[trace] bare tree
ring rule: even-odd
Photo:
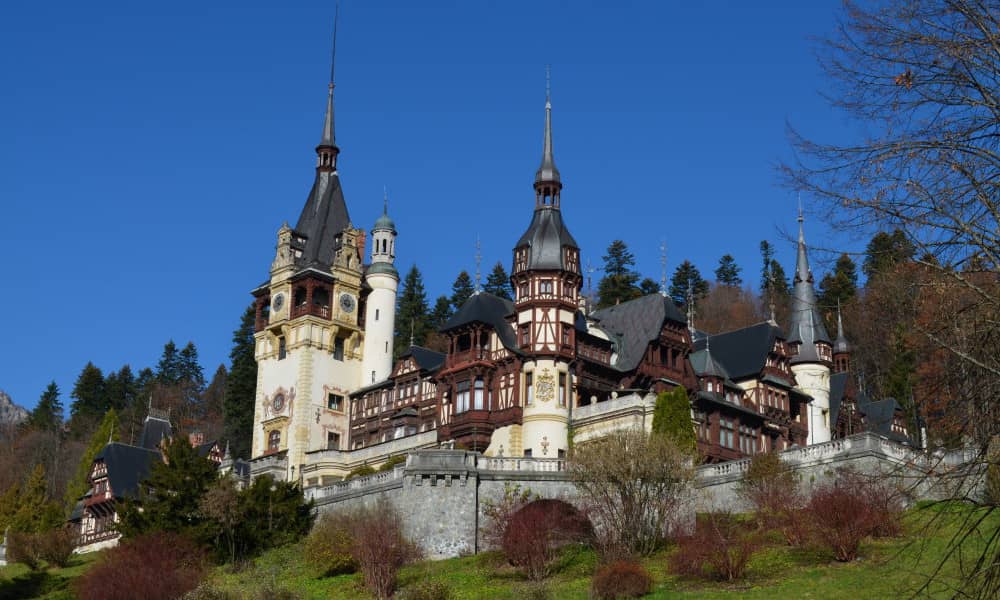
[[[683,518],[685,508],[694,509],[686,503],[690,498],[694,474],[692,454],[681,449],[665,435],[649,435],[638,429],[618,430],[603,438],[578,445],[570,458],[569,467],[594,527],[598,550],[606,561],[636,555],[648,555],[657,549],[678,518]]]
[[[985,463],[991,441],[1000,433],[1000,417],[996,404],[1000,394],[1000,284],[1000,96],[1000,4],[995,0],[883,0],[862,6],[848,1],[840,28],[822,44],[820,59],[832,86],[827,95],[833,105],[857,122],[864,138],[853,144],[825,144],[793,130],[791,136],[798,153],[797,161],[782,168],[790,184],[822,200],[831,221],[844,228],[900,228],[917,250],[918,262],[939,276],[919,279],[911,293],[919,312],[933,317],[913,320],[913,329],[935,350],[948,357],[950,394],[958,400],[945,407],[961,429],[959,439],[978,448]],[[967,575],[968,585],[958,593],[982,597],[1000,596],[1000,536],[994,534]],[[953,544],[947,556],[958,556],[962,550]],[[986,511],[997,509],[987,501]],[[968,536],[957,536],[956,545]]]

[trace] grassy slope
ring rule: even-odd
[[[70,565],[66,568],[54,568],[46,571],[32,572],[24,565],[16,564],[0,567],[0,600],[19,600],[29,598],[43,598],[47,600],[71,600],[73,596],[71,589],[71,582],[89,568],[100,553],[90,553],[79,556],[74,556]]]
[[[656,587],[650,598],[732,598],[738,591],[740,598],[895,598],[914,592],[942,556],[949,536],[955,532],[956,520],[968,516],[970,511],[962,509],[950,514],[937,508],[912,512],[907,516],[909,539],[923,540],[918,544],[902,539],[873,542],[863,545],[862,559],[850,564],[835,563],[829,552],[774,546],[760,553],[753,559],[748,580],[737,584],[709,584],[677,578],[666,573],[666,560],[669,550],[647,559],[644,564],[654,576]],[[297,545],[273,551],[260,558],[254,571],[240,574],[216,573],[215,584],[246,596],[260,585],[262,578],[299,592],[307,599],[345,599],[362,597],[358,575],[320,578],[302,559],[302,548]],[[457,599],[509,599],[524,600],[527,584],[516,572],[497,566],[498,558],[495,553],[444,561],[424,562],[405,568],[399,577],[402,588],[425,579],[443,581],[451,587]],[[596,559],[591,550],[570,548],[563,557],[561,568],[546,584],[553,598],[586,599]],[[932,596],[947,596],[947,588],[961,579],[954,565],[942,573],[942,582],[930,590]],[[988,526],[995,529],[1000,523],[1000,515],[994,514]]]

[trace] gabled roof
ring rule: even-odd
[[[306,239],[300,261],[304,267],[315,264],[325,266],[332,265],[341,233],[350,225],[350,221],[338,174],[334,172],[317,170],[315,181],[294,230]]]
[[[907,437],[892,430],[893,419],[897,410],[902,409],[896,400],[892,398],[876,401],[872,401],[863,395],[859,395],[858,402],[858,408],[865,416],[866,430],[879,434],[899,442],[911,443]]]
[[[106,445],[96,456],[94,460],[103,460],[106,466],[111,488],[115,498],[137,498],[139,485],[149,474],[153,465],[158,461],[162,461],[161,455],[159,451],[113,442]]]
[[[598,323],[598,327],[617,340],[617,349],[618,357],[615,367],[622,371],[629,371],[637,367],[650,342],[658,338],[667,320],[683,325],[685,321],[671,299],[656,293],[596,311],[589,317]]]
[[[170,423],[165,419],[151,416],[147,416],[144,422],[142,431],[140,437],[139,447],[154,450],[158,450],[162,441],[168,439],[172,436],[172,428]]]
[[[751,326],[720,334],[709,336],[711,351],[714,358],[724,366],[731,378],[737,381],[758,375],[766,365],[766,360],[777,339],[785,337],[780,328],[766,321]],[[694,342],[695,350],[704,349],[706,342],[704,337]]]
[[[418,368],[424,371],[436,371],[444,362],[446,354],[432,350],[420,346],[412,345],[400,358],[411,356]]]
[[[518,346],[513,328],[506,318],[514,313],[514,305],[510,300],[504,299],[487,292],[479,292],[470,297],[440,330],[445,332],[470,323],[479,322],[491,326],[497,333],[505,348],[518,354],[522,353]]]
[[[196,452],[200,457],[204,458],[208,457],[212,450],[217,444],[217,441],[213,440],[199,445],[195,447]]]

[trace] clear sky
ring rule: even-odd
[[[599,267],[608,244],[619,237],[628,243],[644,276],[660,279],[660,240],[666,240],[669,272],[687,257],[709,278],[722,254],[732,253],[754,287],[760,270],[759,240],[772,239],[788,272],[795,257],[782,232],[795,228],[796,195],[780,186],[774,165],[790,156],[786,122],[820,137],[838,135],[846,126],[817,93],[824,86],[811,39],[835,29],[839,1],[732,2],[342,1],[337,51],[336,125],[341,179],[354,225],[369,228],[382,209],[383,186],[389,187],[389,208],[399,230],[396,261],[401,272],[416,262],[424,275],[430,301],[447,292],[460,269],[474,272],[476,236],[481,239],[484,273],[499,259],[510,269],[511,248],[528,224],[534,203],[531,183],[540,158],[546,64],[551,64],[555,154],[563,179],[562,211],[587,260]],[[107,372],[128,363],[135,369],[154,365],[166,340],[196,343],[207,375],[228,358],[232,334],[255,286],[266,280],[278,229],[285,220],[294,225],[311,185],[328,80],[334,4],[330,2],[6,2],[0,5],[0,230],[4,334],[0,349],[0,386],[18,403],[31,408],[50,379],[59,383],[67,408],[73,383],[88,359]],[[807,222],[810,243],[836,245],[822,222]]]

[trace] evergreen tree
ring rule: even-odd
[[[233,457],[250,458],[257,379],[257,363],[254,356],[255,350],[254,332],[255,322],[255,310],[252,303],[243,313],[239,326],[233,333],[232,341],[233,345],[230,352],[231,369],[226,380],[225,396],[223,402],[223,420],[224,434],[229,443]]]
[[[737,265],[733,256],[729,254],[725,254],[720,258],[718,267],[715,271],[716,280],[719,284],[734,287],[740,287],[742,284],[742,280],[739,275],[742,269]]]
[[[509,277],[502,263],[499,260],[494,266],[491,272],[488,276],[484,287],[484,291],[505,299],[512,300],[512,290]]]
[[[125,365],[117,372],[111,372],[107,377],[105,383],[105,393],[109,407],[114,409],[119,412],[124,411],[136,401],[137,391],[135,378],[129,365]]]
[[[47,490],[47,479],[44,466],[39,463],[34,466],[25,484],[20,487],[15,507],[11,512],[7,525],[13,531],[23,533],[40,533],[56,528],[64,523],[64,516],[58,504],[51,502]]]
[[[691,409],[687,391],[684,387],[679,386],[669,391],[660,393],[657,397],[654,409],[652,428],[652,434],[666,436],[682,448],[693,452],[697,446],[691,416]]]
[[[79,436],[109,408],[105,393],[105,383],[103,373],[92,362],[88,362],[80,374],[70,395],[74,400],[70,406],[71,422],[71,427],[75,436]]]
[[[29,415],[26,423],[27,427],[42,431],[57,431],[62,423],[63,415],[63,406],[59,397],[60,392],[56,383],[53,380],[42,394],[36,406]]]
[[[668,294],[679,307],[687,304],[687,297],[690,289],[693,294],[696,301],[702,299],[708,294],[709,288],[708,282],[703,279],[698,269],[688,260],[684,260],[676,269],[672,277]]]
[[[411,339],[415,345],[423,345],[431,328],[426,297],[421,273],[414,264],[404,279],[401,292],[398,299],[395,326],[394,350],[397,357],[409,348]]]
[[[309,532],[313,519],[313,501],[305,501],[301,490],[296,483],[273,480],[271,476],[265,475],[254,479],[251,485],[241,493],[240,500],[241,522],[245,525],[241,535],[248,547],[258,551],[295,542]]]
[[[660,292],[660,285],[654,280],[650,278],[645,278],[639,283],[639,288],[642,295],[646,295],[658,293]]]
[[[771,276],[770,285],[773,289],[776,298],[786,298],[790,296],[791,290],[788,278],[781,264],[776,260],[772,260],[770,267]]]
[[[760,250],[762,258],[762,267],[760,279],[760,286],[762,295],[767,296],[769,291],[772,289],[771,283],[773,279],[773,275],[772,265],[775,253],[773,246],[766,240],[760,241]]]
[[[82,455],[74,476],[67,484],[66,493],[64,503],[68,514],[72,511],[77,502],[88,489],[88,480],[93,461],[97,454],[111,441],[118,441],[118,419],[117,414],[113,409],[106,412],[98,428],[93,433]]]
[[[160,359],[155,372],[158,383],[168,386],[178,384],[181,380],[181,359],[175,344],[171,338],[165,345]]]
[[[176,435],[164,449],[164,460],[154,462],[147,478],[139,484],[139,502],[127,501],[122,515],[120,529],[126,537],[134,537],[141,534],[162,531],[182,534],[199,543],[210,542],[214,536],[213,526],[200,509],[200,502],[206,491],[217,478],[216,466],[210,461],[200,456],[184,437]]]
[[[640,276],[633,268],[635,264],[634,256],[628,249],[624,241],[620,240],[614,240],[607,249],[607,254],[602,257],[605,262],[604,270],[605,274],[598,284],[598,295],[597,308],[603,308],[640,297],[643,291],[637,286]]]
[[[457,312],[473,294],[475,291],[472,281],[468,273],[463,269],[457,277],[452,286],[452,294],[450,299],[453,310]]]
[[[838,306],[846,305],[855,298],[857,291],[857,271],[855,262],[845,253],[838,258],[833,272],[826,274],[820,282],[820,292],[818,300],[821,308],[826,316],[827,325],[830,326],[836,322],[836,310]]]
[[[206,439],[213,439],[217,437],[221,430],[228,373],[224,365],[220,364],[213,375],[212,380],[201,395],[204,414],[201,429],[209,437]]]
[[[203,370],[198,361],[198,353],[194,343],[189,341],[181,351],[178,356],[179,372],[179,381],[183,383],[194,393],[199,393],[205,389],[205,380]]]
[[[430,323],[433,330],[440,330],[452,316],[453,312],[451,308],[451,303],[448,297],[443,295],[438,297],[432,310],[430,316]]]
[[[915,248],[902,230],[896,228],[892,233],[880,232],[873,236],[866,249],[862,270],[867,279],[871,279],[882,273],[889,272],[895,265],[912,260],[915,255]]]

